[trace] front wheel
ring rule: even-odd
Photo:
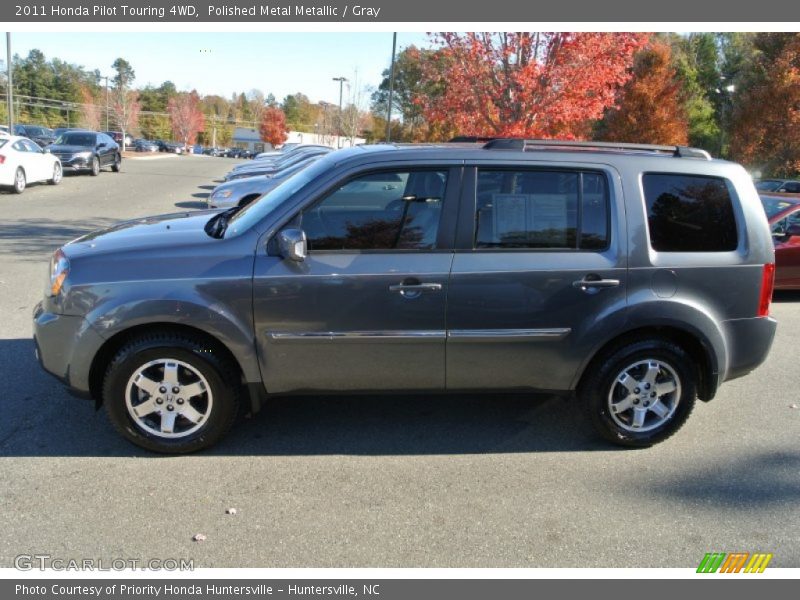
[[[13,191],[17,194],[21,194],[25,190],[26,186],[26,178],[24,170],[20,167],[18,167],[15,173],[13,187]]]
[[[53,169],[53,174],[51,178],[48,182],[51,185],[58,185],[62,181],[63,175],[63,170],[61,165],[59,162],[55,162]]]
[[[691,358],[685,350],[672,342],[656,339],[644,339],[617,349],[593,365],[581,387],[579,394],[593,427],[605,439],[619,445],[631,447],[648,447],[669,438],[685,423],[695,404],[697,371]]]
[[[107,369],[103,389],[103,400],[108,417],[117,430],[127,439],[140,447],[157,452],[173,454],[193,452],[213,445],[230,429],[237,415],[239,386],[235,368],[213,348],[200,339],[178,334],[155,334],[134,339],[119,351]]]
[[[98,176],[100,172],[100,162],[98,157],[94,156],[91,163],[90,168],[90,174],[93,176]]]
[[[114,162],[112,165],[112,171],[115,172],[120,172],[121,168],[121,157],[118,153],[115,158]]]

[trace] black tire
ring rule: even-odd
[[[588,418],[597,433],[606,440],[621,446],[644,448],[662,442],[678,431],[690,415],[695,403],[698,377],[697,369],[688,353],[681,347],[671,342],[658,339],[641,339],[613,349],[592,364],[579,389],[579,399],[587,413]],[[667,366],[656,376],[665,380],[674,379],[669,372],[669,368],[677,378],[678,388],[671,394],[665,394],[662,406],[675,402],[674,408],[665,418],[645,410],[649,424],[645,424],[643,428],[654,427],[645,431],[634,431],[630,429],[636,425],[632,420],[634,408],[618,414],[612,414],[611,406],[614,393],[618,399],[627,392],[617,379],[629,366],[647,361]],[[646,402],[656,405],[655,401],[627,391],[640,411]],[[647,394],[642,385],[641,394]]]
[[[25,173],[22,167],[18,167],[16,171],[15,170],[14,182],[12,186],[12,189],[15,194],[19,194],[23,193],[26,188],[26,178]]]
[[[236,419],[240,394],[240,382],[237,370],[219,351],[201,339],[183,334],[164,333],[147,335],[135,338],[118,351],[106,371],[103,387],[103,401],[108,418],[121,435],[136,445],[154,452],[169,454],[178,454],[194,452],[212,446],[229,431]],[[130,379],[144,364],[164,358],[179,361],[189,365],[206,379],[213,402],[205,419],[199,429],[183,437],[169,438],[154,434],[141,425],[130,413],[126,401],[126,391]]]
[[[115,157],[114,163],[112,165],[112,171],[115,172],[120,172],[121,168],[121,155],[117,154]]]
[[[52,178],[48,180],[48,184],[52,185],[56,185],[60,184],[63,179],[63,168],[61,164],[58,162],[54,164],[54,170]]]
[[[99,157],[94,156],[91,163],[90,170],[90,174],[93,176],[99,176],[101,167]]]

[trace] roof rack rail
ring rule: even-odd
[[[507,138],[496,138],[486,143],[482,148],[496,150],[521,150],[521,151],[550,148],[567,150],[574,149],[582,150],[647,152],[651,153],[668,154],[675,157],[711,160],[710,154],[702,149],[683,146],[661,145],[610,142],[578,141],[538,139]]]

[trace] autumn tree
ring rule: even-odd
[[[262,141],[269,143],[273,146],[278,146],[284,143],[288,137],[288,133],[286,123],[286,117],[283,111],[277,107],[265,107],[261,119],[259,130]]]
[[[681,95],[681,84],[676,78],[676,71],[671,65],[671,53],[669,44],[659,40],[651,42],[647,47],[636,54],[634,62],[633,76],[623,87],[617,107],[607,113],[601,138],[610,141],[623,141],[640,143],[686,145],[688,140],[688,127],[686,114]]]
[[[124,151],[126,147],[125,139],[127,134],[137,126],[140,107],[138,92],[132,89],[132,85],[135,78],[135,73],[131,65],[124,58],[117,58],[112,65],[116,73],[113,79],[114,89],[113,89],[111,109],[118,127],[122,133],[122,147]]]
[[[169,100],[167,108],[174,138],[186,145],[195,143],[198,133],[205,128],[205,117],[200,108],[200,99],[196,90],[187,93],[183,93],[173,97]]]
[[[91,130],[101,130],[103,123],[103,112],[101,107],[97,102],[95,95],[89,86],[82,86],[80,90],[80,125],[85,128]]]
[[[434,124],[449,124],[463,135],[482,135],[577,138],[588,134],[592,121],[601,117],[605,109],[614,104],[617,92],[628,80],[634,53],[646,43],[648,34],[591,32],[581,33],[471,33],[463,34],[442,32],[432,35],[439,49],[426,64],[423,76],[427,84],[442,92],[434,97],[424,95],[417,99],[426,117]]]
[[[732,120],[731,151],[734,158],[750,166],[759,167],[763,174],[790,177],[800,172],[800,33],[757,33],[753,41],[756,52],[749,76],[735,92]]]

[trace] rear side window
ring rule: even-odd
[[[739,244],[731,194],[731,184],[723,178],[676,174],[651,174],[643,175],[643,184],[651,246],[654,250],[662,252],[719,252],[735,250]]]
[[[533,170],[495,170],[479,169],[477,184],[475,249],[499,248],[567,249],[602,250],[608,246],[608,191],[606,179],[602,174],[590,172]]]

